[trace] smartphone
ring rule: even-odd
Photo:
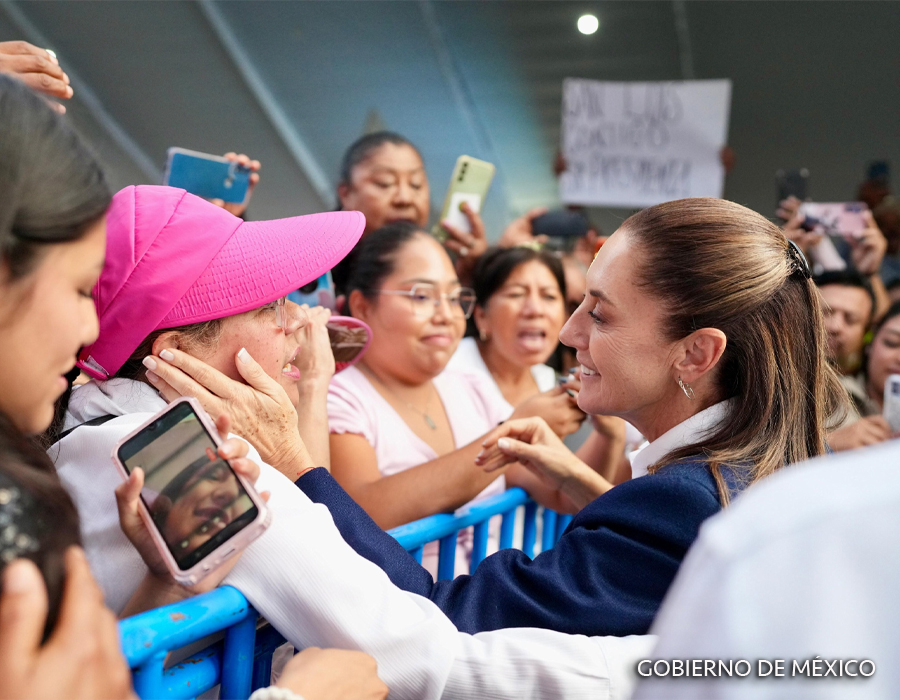
[[[788,170],[781,169],[776,172],[776,183],[778,198],[778,203],[792,196],[802,201],[808,199],[809,170],[805,168]]]
[[[113,460],[126,479],[137,466],[144,470],[145,482],[141,495],[140,512],[174,580],[184,585],[193,585],[260,536],[269,525],[270,512],[252,486],[236,473],[227,460],[218,457],[217,450],[221,442],[213,421],[193,398],[181,397],[117,443],[113,450]]]
[[[892,374],[887,379],[885,383],[883,399],[883,416],[888,423],[893,434],[900,432],[900,375],[896,374]]]
[[[335,288],[331,272],[330,270],[317,279],[305,285],[298,290],[287,295],[290,300],[300,305],[305,304],[312,306],[320,306],[328,308],[334,312],[336,309],[336,301]]]
[[[824,203],[803,202],[800,207],[799,212],[803,220],[803,228],[807,230],[848,239],[858,238],[867,227],[864,214],[869,208],[862,202]]]
[[[249,187],[250,170],[224,157],[173,147],[168,149],[168,157],[164,180],[165,185],[181,188],[193,194],[208,199],[218,199],[232,203],[241,203],[245,201]]]
[[[495,168],[493,164],[464,155],[457,159],[446,196],[439,221],[432,229],[432,233],[437,240],[443,243],[449,235],[439,222],[446,221],[457,228],[471,234],[468,220],[459,207],[466,202],[476,213],[480,212],[495,172]]]
[[[554,238],[577,238],[585,236],[589,229],[589,224],[586,218],[581,212],[562,209],[548,212],[532,220],[532,231],[534,235],[544,235]]]

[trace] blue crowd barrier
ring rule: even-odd
[[[132,670],[135,690],[143,700],[185,700],[195,697],[220,684],[220,696],[223,700],[245,700],[255,688],[268,686],[272,667],[272,652],[286,640],[273,628],[260,620],[258,614],[240,592],[228,585],[205,594],[128,618],[120,622],[119,629],[123,652]],[[522,489],[514,488],[461,509],[454,514],[438,514],[391,530],[390,534],[421,563],[423,547],[434,540],[439,542],[438,579],[448,579],[454,576],[457,536],[464,528],[473,527],[472,571],[486,557],[491,519],[500,517],[500,549],[514,546],[517,514],[520,508],[524,511],[521,548],[529,557],[534,556],[537,539],[538,506]],[[552,548],[572,518],[545,509],[542,514],[541,550]],[[210,645],[180,662],[165,668],[169,653],[217,634],[221,637]]]

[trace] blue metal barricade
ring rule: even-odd
[[[285,639],[270,626],[264,625],[258,630],[258,615],[242,594],[232,587],[223,586],[209,593],[125,619],[119,625],[123,652],[133,672],[134,687],[143,700],[187,700],[221,684],[220,697],[224,700],[244,700],[255,689],[269,684],[273,652]],[[514,546],[517,512],[524,510],[521,548],[529,556],[533,556],[537,539],[538,506],[522,489],[515,488],[470,505],[452,514],[438,514],[389,531],[420,563],[424,544],[439,541],[438,579],[448,579],[454,576],[457,536],[464,528],[473,527],[473,547],[470,570],[474,570],[487,554],[491,518],[500,517],[500,549]],[[541,550],[551,549],[571,520],[571,516],[560,516],[549,510],[543,510]],[[181,662],[165,668],[169,652],[224,631],[224,638]]]

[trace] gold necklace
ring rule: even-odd
[[[434,420],[429,414],[431,399],[426,402],[425,411],[423,411],[402,398],[393,390],[389,387],[369,369],[360,364],[359,367],[368,376],[373,379],[398,400],[405,404],[408,408],[421,415],[427,426],[433,430],[437,430],[437,426]]]

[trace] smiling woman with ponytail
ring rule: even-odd
[[[541,627],[587,635],[629,635],[646,633],[672,580],[703,523],[747,487],[784,466],[825,453],[826,419],[840,412],[844,393],[826,358],[825,334],[818,296],[803,255],[773,223],[743,207],[723,200],[696,198],[653,206],[629,218],[601,249],[588,272],[588,295],[561,331],[560,340],[576,350],[583,381],[577,405],[588,414],[618,416],[633,424],[650,442],[632,459],[632,479],[615,487],[568,451],[540,417],[507,421],[488,436],[475,462],[489,472],[516,461],[537,473],[572,504],[573,521],[554,548],[532,560],[520,551],[505,550],[486,558],[470,576],[437,583],[365,521],[322,469],[297,481],[308,495],[329,507],[347,540],[363,555],[379,564],[399,586],[434,600],[462,630],[472,633],[507,627]]]

